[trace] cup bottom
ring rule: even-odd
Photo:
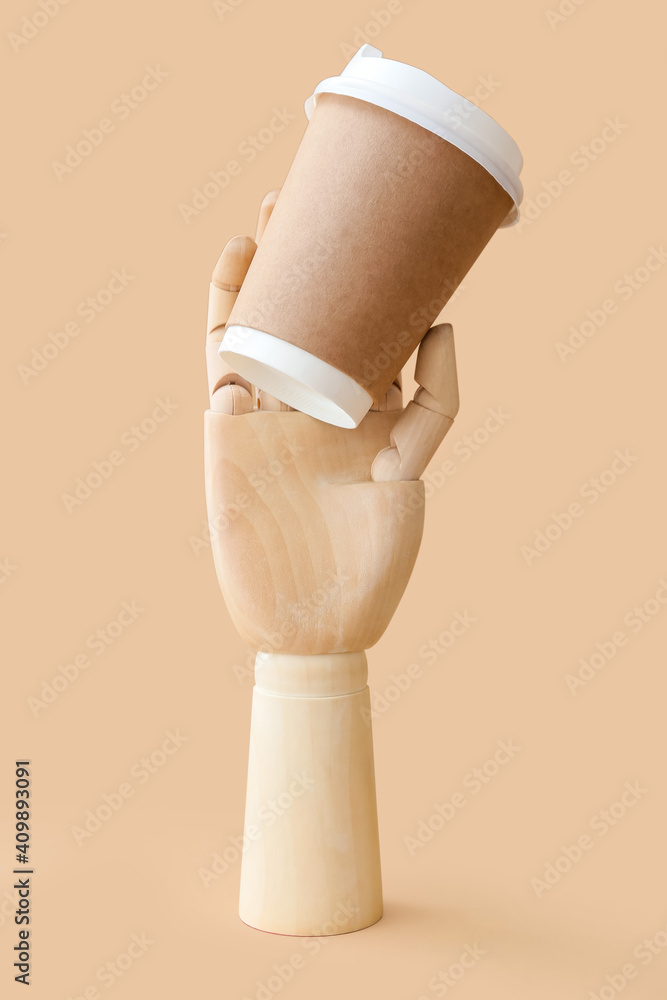
[[[220,345],[219,354],[237,373],[290,406],[326,423],[349,429],[357,427],[372,405],[372,396],[349,376],[299,347],[253,328],[231,324],[226,330]]]

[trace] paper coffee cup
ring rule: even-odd
[[[522,195],[520,150],[504,130],[476,106],[416,67],[382,58],[381,51],[364,44],[339,76],[321,82],[305,105],[309,123],[227,324],[219,354],[241,375],[293,407],[329,423],[348,428],[356,427],[374,402],[380,400],[495,231],[516,221]]]

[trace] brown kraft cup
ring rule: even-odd
[[[355,426],[360,415],[382,397],[498,227],[516,214],[515,199],[479,161],[440,135],[389,109],[346,94],[322,91],[228,322],[220,353],[241,373],[292,405],[341,426]],[[271,375],[278,367],[271,350],[255,356],[246,375],[243,356],[233,352],[245,330],[258,331],[297,348],[350,378],[361,390],[352,406],[341,405],[346,414],[320,407],[308,391],[308,366],[302,371],[296,362],[305,361],[297,351],[288,356],[285,367],[294,359],[297,369],[286,373],[298,382],[291,391]],[[467,103],[460,97],[459,117]],[[328,392],[320,382],[315,393]],[[268,369],[262,382],[261,365]]]

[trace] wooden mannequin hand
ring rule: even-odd
[[[379,640],[395,611],[414,566],[423,530],[424,491],[419,477],[451,425],[459,405],[452,328],[445,324],[429,330],[420,347],[414,376],[420,385],[414,400],[402,409],[400,378],[355,430],[338,428],[292,410],[231,371],[217,354],[225,323],[279,192],[271,192],[262,203],[255,242],[248,237],[235,237],[225,247],[213,274],[206,349],[211,407],[205,416],[206,495],[214,561],[220,585],[233,622],[243,637],[257,649],[279,653],[316,654],[366,650]]]

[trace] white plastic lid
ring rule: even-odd
[[[238,325],[231,325],[225,331],[219,350],[220,356],[240,375],[294,408],[333,425],[350,429],[357,427],[373,403],[372,396],[349,376],[299,347],[259,330]]]
[[[450,89],[428,73],[405,63],[383,58],[381,50],[364,43],[339,75],[322,81],[304,104],[309,119],[320,93],[330,93],[357,98],[384,108],[414,122],[451,143],[480,163],[498,182],[514,201],[514,206],[500,227],[512,226],[518,219],[518,208],[523,197],[523,188],[519,177],[523,162],[520,150],[508,133],[492,118],[474,104]]]

